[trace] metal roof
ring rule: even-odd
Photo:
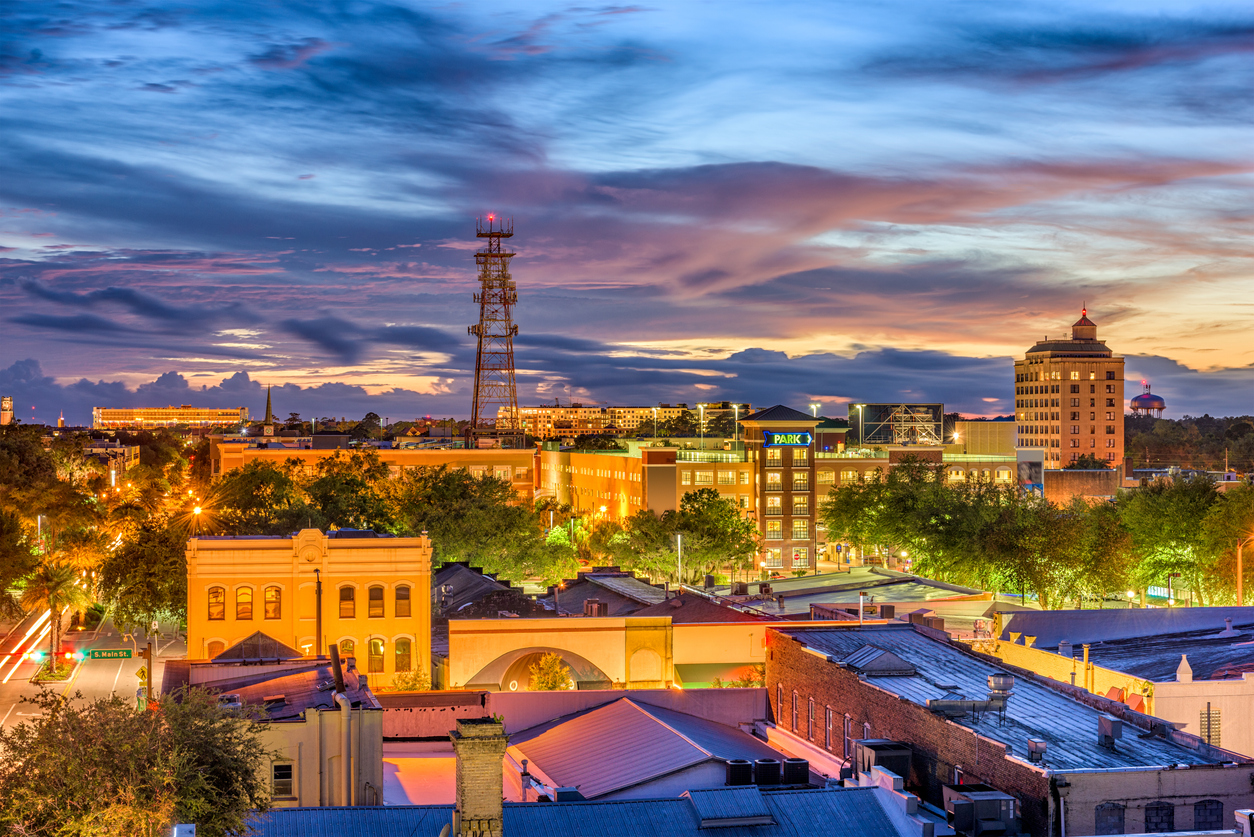
[[[758,786],[746,786],[687,791],[683,796],[689,800],[703,827],[709,827],[718,823],[731,824],[726,821],[757,819],[769,820],[771,815]]]
[[[506,837],[545,835],[589,837],[810,837],[816,834],[856,834],[860,837],[906,837],[915,831],[896,827],[889,792],[879,788],[853,788],[761,792],[760,797],[774,824],[703,828],[692,799],[674,798],[596,802],[505,803],[503,807],[503,830]],[[256,837],[418,837],[437,834],[452,819],[452,806],[391,806],[384,808],[276,808],[249,821]],[[703,806],[731,809],[737,802],[718,802],[706,795]],[[726,793],[740,797],[737,789],[720,789],[706,794]]]
[[[820,421],[810,414],[799,411],[783,405],[778,405],[763,409],[742,418],[740,422],[806,422],[817,425]]]
[[[639,579],[629,576],[610,576],[585,574],[582,579],[625,597],[646,605],[652,605],[664,601],[666,597],[665,591]]]
[[[611,703],[512,734],[510,748],[517,758],[526,758],[556,786],[578,787],[585,798],[591,799],[631,787],[704,762],[732,758],[780,758],[780,754],[756,738],[737,729],[697,717],[621,698]]]
[[[1025,755],[1029,738],[1042,738],[1049,744],[1045,767],[1056,770],[1100,768],[1148,767],[1173,764],[1218,764],[1218,760],[1155,736],[1143,738],[1131,731],[1119,740],[1113,752],[1097,744],[1098,711],[1042,683],[1018,677],[1007,705],[1005,724],[1000,726],[995,713],[986,713],[978,720],[969,715],[953,722],[1009,746],[1014,754]],[[832,628],[780,629],[782,633],[837,661],[871,643],[914,665],[918,673],[912,676],[865,676],[866,683],[925,707],[929,699],[942,699],[957,694],[982,701],[988,692],[987,675],[1009,673],[949,643],[928,637],[910,625],[882,625],[860,629]]]
[[[1008,640],[1010,632],[1036,637],[1035,648],[1055,648],[1064,640],[1076,645],[1204,630],[1220,631],[1225,627],[1225,618],[1232,618],[1235,624],[1254,624],[1254,607],[1215,607],[1211,608],[1136,608],[1036,611],[1021,611],[1003,616],[1003,629],[998,638]]]
[[[1195,631],[1119,640],[1091,645],[1089,660],[1095,664],[1153,681],[1175,681],[1182,655],[1187,657],[1194,680],[1221,679],[1238,679],[1243,672],[1254,671],[1254,617],[1245,623],[1232,625],[1235,636],[1223,636],[1212,628]],[[1078,656],[1081,649],[1074,649]]]

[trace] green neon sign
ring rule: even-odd
[[[789,432],[764,431],[764,447],[778,447],[782,446],[797,447],[808,447],[812,441],[812,435],[809,431]]]

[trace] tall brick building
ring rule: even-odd
[[[1071,338],[1039,340],[1015,365],[1015,397],[1018,446],[1043,448],[1045,469],[1061,468],[1087,454],[1108,462],[1115,467],[1124,460],[1124,358],[1115,354],[1097,336],[1097,326],[1087,317],[1087,309],[1072,327]]]
[[[1062,835],[1074,835],[1139,833],[1145,831],[1231,828],[1236,810],[1254,807],[1254,761],[1203,742],[1119,704],[1057,684],[1016,671],[1004,714],[981,705],[993,686],[988,676],[1012,673],[992,660],[950,642],[943,633],[906,623],[851,628],[769,629],[766,668],[767,689],[777,727],[806,747],[817,748],[837,758],[852,758],[855,740],[886,739],[908,745],[912,753],[904,787],[932,804],[943,805],[943,784],[982,782],[1017,798],[1024,830],[1033,835]],[[1118,715],[1126,731],[1108,746],[1099,743],[1099,717]],[[1034,762],[1028,753],[1030,740],[1045,748],[1043,760]]]

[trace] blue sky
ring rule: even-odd
[[[515,218],[519,399],[646,404],[723,398],[800,406],[818,400],[834,416],[851,400],[935,400],[972,415],[1010,412],[1014,358],[1040,337],[1063,335],[1084,303],[1134,380],[1147,377],[1175,415],[1254,413],[1254,284],[1250,246],[1254,13],[1246,3],[670,3],[658,6],[361,3],[8,3],[0,37],[0,392],[14,395],[24,419],[88,421],[91,405],[175,402],[262,408],[264,384],[276,385],[276,410],[322,415],[467,415],[473,368],[474,217],[494,211]]]

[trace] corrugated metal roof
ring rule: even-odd
[[[1025,755],[1028,738],[1042,738],[1049,744],[1045,767],[1058,769],[1141,767],[1172,764],[1213,764],[1219,761],[1157,737],[1142,738],[1130,727],[1113,752],[1097,744],[1097,711],[1043,684],[1017,677],[1002,726],[994,713],[985,713],[979,721],[968,715],[954,722],[1011,747],[1013,754]],[[916,667],[916,676],[868,676],[865,682],[925,707],[928,699],[940,699],[957,692],[969,699],[983,699],[988,692],[987,675],[1007,672],[944,642],[932,639],[907,626],[886,625],[855,629],[836,628],[787,629],[780,632],[838,660],[870,643],[888,650]]]
[[[1076,645],[1212,629],[1217,632],[1225,627],[1225,618],[1232,618],[1235,625],[1254,625],[1254,607],[1215,607],[1211,608],[1134,608],[1051,611],[1020,611],[1003,616],[1003,630],[999,638],[1008,641],[1010,632],[1037,637],[1035,648],[1056,648],[1061,641],[1066,640]]]
[[[613,576],[585,575],[584,579],[594,584],[643,604],[652,605],[664,601],[666,597],[665,591],[633,577]]]
[[[622,698],[614,702],[511,735],[510,751],[518,758],[526,758],[555,785],[577,787],[586,798],[591,799],[649,781],[707,761],[734,758],[778,758],[780,754],[752,736],[722,724]]]
[[[689,790],[685,795],[690,801],[699,819],[706,825],[710,821],[740,819],[771,816],[758,786],[744,786],[702,790]]]
[[[817,834],[855,834],[859,837],[908,837],[908,832],[898,829],[886,809],[888,792],[877,788],[859,788],[765,792],[760,796],[775,824],[702,829],[692,801],[682,798],[596,802],[540,803],[505,803],[503,811],[505,837],[545,835],[588,837],[811,837]],[[252,820],[255,837],[434,837],[451,818],[451,806],[395,807],[379,808],[293,808],[273,810]]]
[[[777,405],[757,411],[739,421],[745,422],[783,421],[794,422],[806,422],[818,424],[818,420],[814,416],[783,405]]]

